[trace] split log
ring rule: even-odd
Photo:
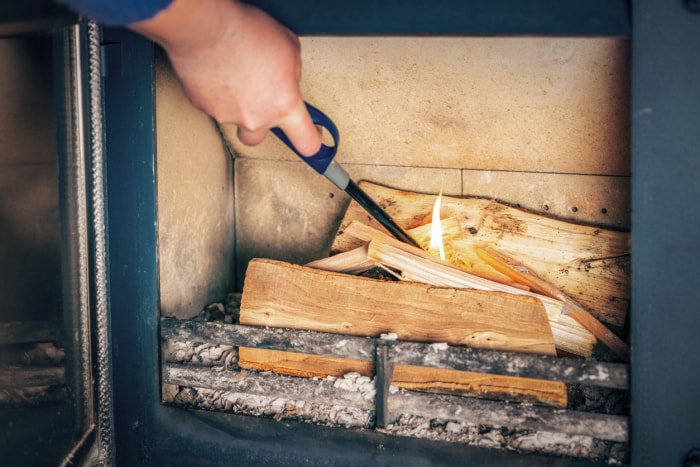
[[[599,320],[618,327],[623,326],[629,305],[630,289],[630,233],[576,224],[516,208],[492,200],[479,198],[461,198],[442,196],[442,218],[454,217],[458,219],[463,235],[457,239],[452,239],[453,248],[461,253],[463,265],[474,268],[470,272],[481,275],[494,274],[494,270],[478,259],[475,247],[491,245],[500,250],[509,252],[538,273],[542,279],[573,297]],[[375,200],[403,227],[409,230],[430,222],[435,196],[401,191],[362,181],[361,186]],[[353,201],[347,211],[331,249],[332,254],[347,251],[361,245],[361,241],[344,234],[346,228],[354,219],[375,228],[382,228]]]
[[[374,267],[375,263],[367,258],[367,244],[342,253],[341,253],[314,261],[305,265],[308,267],[329,271],[348,274],[358,274],[366,271]]]
[[[442,233],[446,251],[447,262],[482,278],[496,281],[518,287],[519,285],[511,281],[509,277],[491,269],[474,268],[473,262],[465,261],[465,253],[455,251],[451,240],[463,234],[458,220],[454,217],[441,220]],[[362,244],[356,248],[329,256],[306,264],[306,266],[329,271],[350,274],[359,274],[376,266],[375,262],[367,259],[367,244]],[[408,230],[409,235],[425,250],[429,251],[431,223]],[[349,233],[346,226],[343,232],[344,235]],[[424,254],[424,258],[430,257]]]
[[[564,303],[558,300],[470,274],[450,264],[435,258],[431,254],[397,240],[379,231],[359,222],[352,222],[345,230],[345,234],[369,242],[367,256],[377,263],[398,269],[410,279],[436,286],[466,288],[488,291],[495,291],[532,297],[540,301],[545,308],[551,327],[556,348],[567,353],[590,358],[596,342],[595,337],[580,324],[564,315]]]
[[[404,389],[447,394],[464,394],[484,398],[537,404],[563,408],[567,406],[567,395],[566,384],[561,382],[500,375],[398,364],[394,370],[391,384]],[[375,373],[375,365],[371,362],[290,352],[247,348],[239,348],[239,367],[302,377],[322,377],[331,376],[340,377],[353,371],[371,378]]]
[[[472,277],[467,273],[451,270],[440,264],[423,261],[417,261],[411,254],[391,246],[374,241],[369,244],[369,257],[386,266],[401,269],[404,277],[426,284],[444,287],[470,288],[487,291],[498,291],[518,295],[529,296],[541,301],[547,312],[556,349],[564,353],[585,357],[591,357],[596,341],[595,337],[581,325],[575,321],[566,319],[564,303],[547,297],[513,287],[496,283],[492,284],[486,280],[477,281],[478,277]]]
[[[255,259],[249,263],[242,296],[240,312],[240,324],[312,330],[335,333],[376,337],[384,333],[394,333],[402,340],[429,342],[443,342],[456,345],[552,355],[556,353],[548,318],[542,303],[537,298],[467,289],[441,288],[413,282],[381,281],[323,271],[273,260]]]
[[[595,318],[575,301],[561,291],[544,281],[528,268],[511,258],[489,247],[484,249],[477,249],[477,253],[496,269],[518,282],[543,295],[562,301],[568,308],[568,314],[593,334],[618,355],[625,363],[630,361],[630,350],[627,344]]]
[[[423,284],[407,282],[388,282],[343,275],[275,261],[258,259],[250,262],[246,276],[240,310],[241,324],[311,330],[363,336],[378,336],[385,333],[395,333],[400,339],[427,342],[441,342],[479,347],[555,355],[555,349],[548,318],[541,302],[531,297],[466,289],[461,290],[438,288]],[[511,400],[539,403],[560,407],[566,405],[566,387],[563,383],[441,369],[428,369],[412,371],[413,367],[397,365],[393,384],[409,388],[480,395],[498,396]],[[240,348],[239,363],[241,367],[275,371],[280,373],[308,376],[342,375],[350,370],[372,375],[372,363],[259,349]]]

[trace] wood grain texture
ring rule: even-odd
[[[368,257],[386,267],[401,271],[402,278],[425,284],[441,287],[452,287],[490,291],[529,296],[537,299],[543,304],[550,324],[555,345],[558,350],[584,357],[590,357],[597,339],[581,325],[574,321],[564,319],[566,309],[563,302],[544,295],[479,277],[456,268],[452,265],[437,259],[419,249],[393,239],[361,223],[353,222],[345,232],[356,232],[363,230],[368,233],[373,232],[374,237],[368,247]]]
[[[542,280],[530,271],[523,265],[502,255],[491,248],[478,248],[477,252],[486,262],[512,279],[529,287],[536,292],[561,301],[568,307],[568,315],[582,325],[618,355],[625,363],[630,361],[630,347],[609,329],[591,315],[577,303],[565,294],[548,283]]]
[[[314,330],[335,333],[376,337],[383,333],[395,333],[400,339],[429,342],[444,342],[449,344],[551,355],[556,355],[551,329],[543,306],[538,299],[507,294],[464,289],[440,288],[417,283],[379,281],[323,271],[271,260],[255,259],[249,265],[241,301],[240,316],[241,324]]]
[[[465,235],[458,240],[452,240],[452,247],[463,254],[465,264],[479,266],[478,257],[474,251],[475,246],[490,245],[526,264],[543,279],[575,299],[600,321],[617,326],[623,325],[629,305],[631,275],[630,270],[630,233],[571,223],[540,214],[511,207],[493,200],[477,198],[462,198],[443,196],[441,218],[453,217],[457,218]],[[397,190],[370,183],[360,183],[364,190],[383,207],[403,228],[410,229],[430,222],[435,196]],[[382,228],[354,202],[349,206],[332,247],[332,252],[346,251],[358,246],[363,242],[342,233],[354,219],[378,229]]]
[[[532,403],[562,408],[566,407],[568,401],[566,383],[559,382],[481,373],[407,365],[396,365],[391,384],[404,389],[441,393],[465,395],[517,402]],[[375,372],[374,363],[370,362],[289,352],[260,349],[240,348],[239,355],[239,367],[303,377],[322,377],[330,376],[341,377],[351,371],[371,378]]]

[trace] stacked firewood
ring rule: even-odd
[[[436,196],[394,191],[371,184],[364,187],[425,248],[416,248],[398,241],[385,234],[356,205],[349,208],[332,248],[334,255],[304,266],[262,259],[249,263],[241,305],[241,324],[303,329],[362,336],[395,335],[397,339],[551,355],[590,358],[599,339],[624,362],[630,357],[627,345],[611,330],[623,324],[629,298],[629,234],[571,223],[518,209],[494,201],[475,198],[444,198],[440,224],[445,260],[438,258],[429,246],[432,228],[430,215]],[[441,369],[396,366],[392,384],[405,388],[490,395],[501,394],[508,399],[531,401],[556,406],[566,406],[566,388],[563,383]],[[372,375],[372,363],[276,351],[241,348],[240,366],[302,376],[341,376],[351,371]],[[377,266],[396,281],[379,280],[356,276]]]

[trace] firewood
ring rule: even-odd
[[[574,297],[600,321],[616,326],[623,326],[629,305],[630,287],[630,234],[596,227],[576,224],[505,205],[494,200],[470,197],[462,198],[443,196],[441,215],[446,218],[455,217],[460,224],[462,235],[448,240],[455,250],[461,252],[464,265],[475,268],[471,272],[477,274],[493,274],[494,270],[478,260],[474,247],[488,245],[513,254],[521,261],[537,271],[541,278],[569,295]],[[429,222],[436,196],[400,191],[363,181],[361,185],[401,226],[410,231]],[[354,220],[382,229],[353,201],[347,210],[331,249],[331,253],[347,251],[358,246],[364,242],[345,234],[346,227]]]
[[[430,342],[444,342],[449,344],[551,355],[556,353],[547,315],[541,302],[535,298],[504,293],[487,293],[480,290],[443,288],[412,282],[382,281],[328,272],[272,260],[256,259],[249,262],[240,308],[240,323],[245,324],[311,330],[363,336],[378,336],[383,333],[396,333],[400,339]]]
[[[563,408],[567,405],[566,383],[553,381],[462,371],[405,365],[395,366],[391,385],[405,389],[441,393],[451,393],[518,402],[524,402]],[[365,376],[372,377],[376,371],[372,362],[280,351],[245,348],[240,348],[239,353],[239,366],[260,371],[270,371],[299,377],[324,377],[328,376],[341,377],[347,373],[356,372]]]
[[[555,351],[551,328],[542,303],[536,298],[503,293],[438,288],[412,282],[389,282],[338,274],[270,260],[252,260],[248,267],[241,303],[240,324],[313,330],[363,336],[373,336],[393,332],[401,339],[429,342],[438,342],[540,353],[554,355]],[[558,382],[440,369],[418,369],[398,364],[392,383],[403,388],[495,398],[564,407],[567,400],[566,384]],[[354,371],[370,376],[373,371],[371,363],[313,355],[257,349],[239,348],[239,366],[305,377],[339,375]]]
[[[367,268],[367,257],[372,260],[370,264],[384,263],[403,271],[405,277],[432,285],[447,287],[472,288],[480,290],[495,291],[533,296],[542,302],[549,318],[556,348],[564,353],[586,357],[590,357],[596,342],[595,338],[585,327],[561,314],[565,308],[562,302],[546,296],[528,293],[529,288],[525,286],[518,288],[510,284],[506,284],[468,273],[452,264],[441,261],[429,253],[406,244],[362,223],[354,221],[345,228],[344,235],[358,238],[370,243],[372,254],[368,254],[368,246],[364,245],[332,257],[309,264],[310,267],[320,267],[325,270],[340,272],[352,270],[363,270]],[[425,243],[425,232],[429,231],[429,225],[410,231],[420,243]],[[453,235],[457,232],[453,219],[442,220],[443,228],[448,224],[447,235]],[[342,256],[344,261],[329,261],[336,256]],[[511,280],[505,275],[501,274],[507,281]],[[379,257],[382,251],[385,256]]]
[[[367,258],[367,245],[363,245],[359,247],[348,251],[324,258],[306,264],[306,266],[327,271],[350,274],[358,274],[368,270],[375,266],[375,263]]]
[[[368,249],[368,257],[378,263],[401,270],[407,278],[428,284],[446,287],[472,288],[477,290],[496,291],[533,297],[542,302],[551,325],[555,344],[558,349],[567,353],[586,357],[590,357],[596,342],[595,337],[575,321],[563,319],[564,305],[561,301],[472,275],[444,262],[409,245],[396,241],[385,234],[358,222],[353,222],[346,230],[346,234],[359,236],[366,240],[371,239]]]
[[[462,290],[437,288],[420,283],[379,281],[323,271],[276,261],[258,259],[250,262],[245,281],[240,310],[240,324],[312,330],[363,336],[378,336],[385,333],[395,333],[400,339],[428,342],[438,342],[555,355],[555,350],[551,330],[544,308],[540,301],[531,297],[466,289]],[[544,404],[561,407],[566,405],[566,386],[562,383],[439,369],[416,370],[398,365],[393,383],[406,388],[478,395]],[[239,366],[301,376],[341,375],[350,371],[371,375],[373,370],[370,363],[304,354],[245,348],[239,348]]]
[[[462,266],[462,269],[469,270],[477,276],[507,284],[516,287],[527,288],[510,280],[507,276],[490,269],[475,271],[473,267],[469,267],[473,261],[469,259],[477,253],[469,253],[470,249],[462,251],[456,251],[451,240],[463,234],[457,218],[441,219],[441,224],[443,235],[443,240],[450,264]],[[367,245],[363,244],[356,248],[308,263],[306,266],[328,271],[351,274],[360,274],[377,265],[367,258]],[[409,234],[427,251],[430,243],[430,236],[431,224],[427,224],[409,230]]]
[[[624,342],[575,301],[558,289],[540,278],[531,270],[515,260],[492,248],[477,249],[477,251],[484,260],[502,273],[544,295],[561,301],[568,306],[569,316],[578,322],[598,338],[627,363],[630,359],[630,350],[626,343]]]
[[[457,217],[450,217],[441,219],[442,240],[446,256],[446,262],[476,276],[517,287],[523,288],[523,286],[514,282],[507,276],[491,268],[483,268],[479,263],[476,251],[477,246],[466,243],[461,239],[467,235],[472,236],[469,232],[463,232]],[[428,251],[431,240],[432,222],[409,230],[410,234],[421,246],[424,250]],[[431,256],[436,256],[431,252]]]

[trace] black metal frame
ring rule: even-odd
[[[700,88],[697,84],[700,71],[700,15],[693,14],[682,0],[663,5],[651,0],[634,1],[631,11],[628,2],[607,0],[563,2],[544,0],[451,2],[447,0],[372,2],[289,2],[271,0],[256,2],[301,34],[498,34],[631,35],[633,88],[632,129],[633,208],[632,372],[632,460],[634,465],[678,465],[692,447],[700,445],[700,378],[698,353],[700,324],[698,270],[700,224],[697,220],[700,185],[694,181],[700,171]],[[122,72],[105,78],[106,173],[110,296],[116,461],[120,465],[368,465],[432,465],[436,464],[547,465],[589,464],[585,461],[514,454],[421,440],[394,438],[373,433],[295,425],[239,416],[185,411],[160,404],[159,329],[159,297],[156,236],[155,139],[153,96],[153,47],[146,41],[120,29],[104,29],[104,42],[121,43]]]
[[[700,447],[700,330],[700,282],[699,278],[700,239],[699,205],[700,185],[697,181],[700,169],[700,52],[700,15],[694,1],[659,2],[635,1],[633,11],[632,60],[632,232],[633,237],[631,334],[632,338],[632,418],[631,439],[634,465],[680,465],[693,446]]]

